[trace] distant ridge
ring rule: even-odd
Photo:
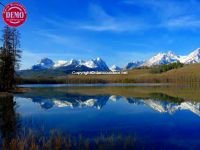
[[[98,58],[85,61],[86,60],[81,60],[71,59],[70,61],[64,60],[60,60],[56,62],[48,58],[44,58],[40,60],[37,64],[33,65],[30,69],[19,71],[21,72],[26,71],[40,71],[49,70],[53,71],[53,70],[65,72],[78,71],[119,71],[123,69],[124,70],[129,70],[140,67],[149,67],[153,66],[158,65],[168,64],[176,62],[180,62],[184,64],[189,64],[200,63],[200,48],[198,48],[186,56],[180,56],[175,54],[171,51],[170,51],[166,53],[159,53],[149,59],[145,61],[143,61],[129,62],[125,67],[121,67],[114,65],[113,66],[109,68],[106,63],[105,61],[98,57]]]

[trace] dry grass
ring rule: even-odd
[[[187,65],[181,68],[172,70],[164,73],[158,74],[151,73],[150,69],[135,69],[131,71],[129,71],[127,75],[78,75],[69,75],[65,77],[57,77],[57,80],[63,80],[65,84],[66,83],[186,83],[190,83],[191,84],[196,83],[200,84],[200,64],[193,64],[191,65]]]
[[[94,83],[164,83],[193,84],[200,84],[200,74],[199,70],[200,68],[200,64],[193,64],[191,65],[185,65],[184,67],[177,69],[170,70],[170,71],[158,74],[153,73],[152,74],[151,69],[135,69],[130,71],[129,70],[127,75],[70,75],[53,77],[45,78],[47,77],[29,78],[25,78],[19,81],[19,83],[26,84],[38,84],[43,83],[48,84],[48,83],[52,84],[57,83],[76,84],[87,83],[89,84]]]

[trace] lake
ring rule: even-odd
[[[129,136],[134,138],[139,143],[138,150],[142,147],[148,149],[198,149],[200,145],[200,99],[199,88],[183,87],[159,86],[119,85],[106,86],[100,85],[96,86],[92,85],[67,86],[59,85],[50,86],[52,85],[37,85],[24,86],[32,89],[25,93],[7,97],[0,97],[0,113],[1,139],[17,134],[19,131],[32,130],[48,136],[50,131],[57,130],[65,134],[69,134],[75,137],[82,136],[91,139],[101,135],[124,136]]]

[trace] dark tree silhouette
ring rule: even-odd
[[[0,96],[0,138],[5,140],[6,141],[10,139],[15,136],[17,132],[20,127],[20,123],[19,120],[20,117],[18,113],[16,113],[16,102],[14,101],[14,97],[11,95],[7,96]],[[2,142],[1,139],[0,142]]]
[[[8,91],[14,89],[16,84],[15,80],[16,72],[16,71],[19,67],[19,63],[21,56],[20,43],[20,36],[19,32],[15,28],[11,28],[7,26],[5,26],[3,30],[2,41],[3,46],[0,49],[0,91]]]

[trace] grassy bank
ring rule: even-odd
[[[160,73],[153,73],[151,68],[147,69],[149,68],[141,69],[135,69],[130,71],[129,70],[127,75],[68,75],[54,76],[50,76],[40,75],[32,77],[21,78],[21,80],[18,80],[18,83],[23,84],[42,84],[40,83],[47,84],[54,84],[58,83],[69,84],[77,84],[86,83],[90,84],[95,83],[163,83],[192,84],[200,84],[200,73],[199,68],[200,70],[200,64],[193,64],[191,65],[185,65],[184,67],[171,70],[166,72]]]

